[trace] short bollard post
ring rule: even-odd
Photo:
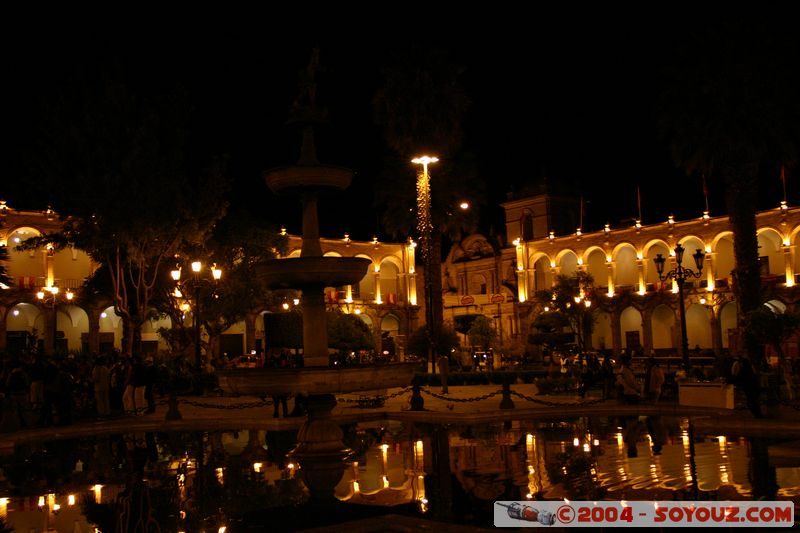
[[[167,412],[165,416],[165,420],[181,420],[182,416],[179,411],[178,406],[178,400],[176,392],[171,391],[169,396],[168,403],[168,408]]]
[[[420,385],[415,381],[412,387],[412,395],[410,401],[410,410],[415,411],[420,411],[424,410],[424,400],[421,395]]]
[[[503,383],[502,397],[499,408],[502,409],[513,409],[515,406],[513,401],[511,398],[511,392],[509,380],[505,379]]]

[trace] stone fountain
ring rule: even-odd
[[[317,201],[322,192],[343,191],[349,187],[353,174],[349,169],[319,163],[316,152],[314,128],[324,122],[324,112],[317,107],[315,76],[318,64],[318,52],[314,51],[311,62],[302,76],[298,97],[292,107],[289,124],[299,127],[302,133],[302,148],[297,164],[265,171],[265,180],[270,190],[277,195],[299,198],[302,206],[302,245],[300,257],[273,260],[263,266],[258,274],[271,289],[296,289],[302,291],[303,335],[303,351],[304,367],[289,369],[227,369],[219,371],[220,385],[227,392],[264,396],[285,394],[306,396],[308,418],[298,432],[298,445],[291,453],[301,465],[304,479],[314,498],[332,499],[334,489],[346,466],[344,462],[351,452],[342,442],[343,434],[340,428],[331,418],[331,411],[337,405],[334,394],[406,386],[411,383],[415,369],[415,363],[397,363],[336,368],[329,366],[324,288],[355,284],[364,277],[370,264],[370,259],[351,257],[324,257],[320,243]]]

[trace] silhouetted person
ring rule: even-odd
[[[155,387],[157,379],[157,369],[151,356],[145,359],[144,370],[144,381],[145,385],[144,392],[144,397],[147,406],[145,412],[149,414],[154,413],[156,409],[155,394]]]
[[[733,365],[731,373],[733,383],[742,390],[746,398],[747,406],[755,418],[764,418],[760,406],[760,395],[761,391],[758,377],[749,358],[737,358]]]
[[[12,361],[12,368],[6,380],[5,387],[5,391],[9,396],[12,403],[12,412],[19,416],[19,427],[27,427],[28,400],[30,395],[30,382],[29,377],[19,360]]]
[[[449,394],[448,385],[449,363],[449,357],[446,355],[442,355],[438,361],[438,366],[442,388],[442,394]]]
[[[102,356],[97,358],[91,374],[91,378],[94,390],[95,403],[98,417],[107,417],[111,414],[110,401],[110,378],[111,372],[107,365],[106,358]]]

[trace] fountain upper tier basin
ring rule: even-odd
[[[315,287],[335,287],[356,284],[364,277],[371,262],[369,259],[357,257],[301,257],[272,260],[258,270],[258,275],[273,289],[287,288],[296,289]]]
[[[267,184],[271,191],[277,194],[297,194],[310,191],[345,190],[350,186],[353,175],[351,170],[343,167],[317,164],[319,165],[304,165],[280,167],[266,171],[264,175]]]

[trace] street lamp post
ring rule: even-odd
[[[424,286],[426,309],[426,322],[428,337],[428,370],[431,374],[435,369],[434,361],[434,319],[432,285],[431,243],[433,227],[431,216],[431,205],[430,178],[427,165],[438,162],[438,158],[425,155],[412,159],[412,163],[422,165],[422,172],[418,173],[416,185],[417,217],[416,225],[423,257],[425,273]]]
[[[49,287],[45,287],[38,291],[36,295],[38,300],[50,308],[52,315],[52,343],[51,354],[55,356],[56,350],[57,326],[57,316],[59,292],[60,292],[58,287],[54,285]],[[63,296],[67,301],[71,301],[74,297],[74,293],[68,289]]]
[[[665,281],[672,278],[678,285],[678,292],[681,334],[681,346],[684,370],[689,371],[691,367],[689,357],[684,298],[684,283],[686,279],[695,278],[699,278],[702,272],[705,256],[701,249],[697,249],[693,256],[697,270],[696,272],[689,268],[683,267],[682,263],[685,249],[679,244],[675,247],[676,268],[665,273],[664,271],[666,259],[660,254],[654,259],[659,279]]]
[[[191,291],[193,302],[193,320],[194,342],[195,364],[198,371],[202,371],[201,341],[200,336],[201,312],[201,304],[200,300],[201,292],[201,287],[205,284],[209,284],[209,280],[204,278],[200,275],[203,269],[203,265],[201,261],[192,261],[191,266],[192,274],[191,278],[181,281],[181,269],[177,268],[170,273],[177,285],[176,296],[180,297],[184,291],[188,292]],[[214,263],[211,268],[212,278],[214,284],[221,279],[222,271]]]

